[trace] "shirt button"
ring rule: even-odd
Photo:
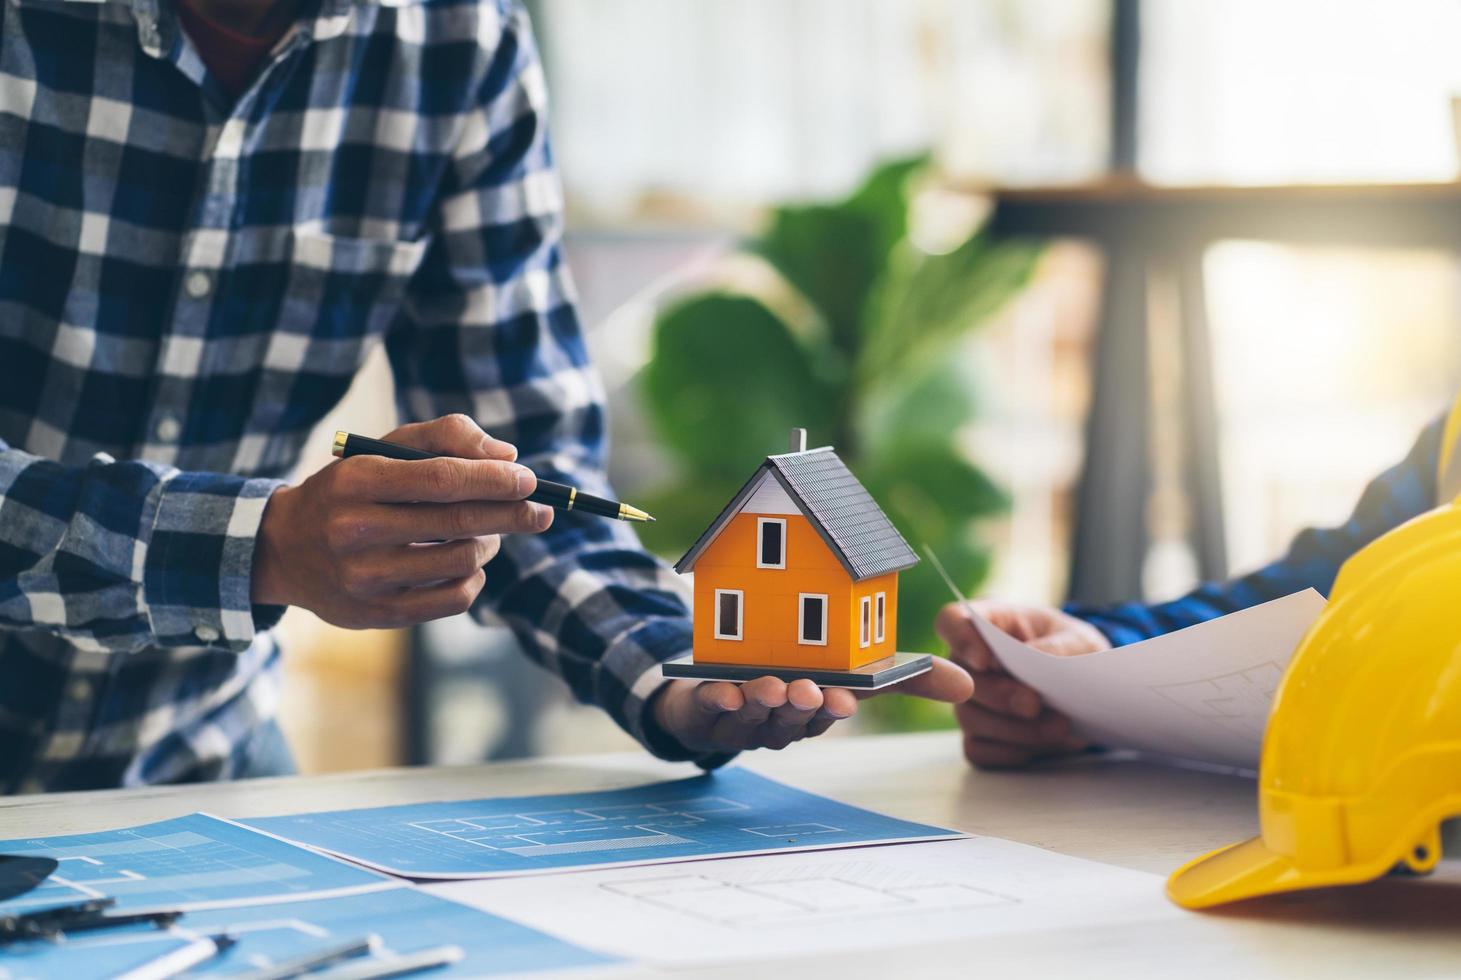
[[[181,423],[175,415],[169,414],[162,417],[157,424],[155,432],[158,438],[165,442],[173,442],[178,438],[181,432]]]
[[[216,641],[220,638],[220,634],[218,630],[208,625],[201,625],[195,628],[194,633],[197,639],[205,643],[212,643]]]
[[[72,701],[82,702],[90,699],[92,692],[92,687],[89,681],[83,678],[76,678],[69,684],[67,692],[68,696]]]
[[[210,292],[212,284],[210,277],[205,272],[195,271],[188,276],[185,282],[185,289],[192,298],[203,298]]]

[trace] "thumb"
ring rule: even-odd
[[[1028,645],[1045,653],[1055,656],[1067,657],[1084,655],[1106,648],[1110,644],[1099,644],[1073,629],[1062,628],[1030,640]]]
[[[490,436],[469,416],[462,414],[452,414],[428,421],[400,426],[385,437],[386,441],[390,441],[446,456],[471,459],[516,460],[518,450],[511,444]]]

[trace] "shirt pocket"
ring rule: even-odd
[[[275,475],[294,465],[305,437],[346,392],[367,357],[396,319],[409,282],[422,260],[430,240],[398,241],[343,237],[326,234],[315,226],[295,226],[266,244],[268,252],[279,258],[244,267],[259,272],[240,295],[246,299],[227,328],[238,335],[217,339],[211,348],[224,360],[216,369],[231,382],[209,386],[223,401],[215,407],[220,418],[236,411],[239,403],[248,405],[246,428],[232,437],[242,443],[232,465],[233,471]],[[251,326],[239,330],[239,322],[250,318]]]
[[[422,261],[429,240],[399,241],[344,237],[326,234],[315,226],[305,225],[293,228],[290,245],[289,280],[282,307],[279,328],[325,342],[379,336],[387,330],[398,309],[408,283]]]

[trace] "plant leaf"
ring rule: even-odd
[[[907,231],[907,204],[905,188],[910,176],[926,165],[927,158],[922,156],[881,165],[850,197],[838,203],[779,207],[773,211],[771,225],[754,247],[824,318],[834,345],[847,356],[856,351],[865,305],[874,283],[881,277],[889,255]]]
[[[883,260],[906,234],[909,217],[909,184],[916,175],[928,168],[930,158],[926,153],[884,163],[872,172],[861,186],[845,201],[848,206],[868,216],[877,228],[877,249]]]
[[[861,444],[868,455],[875,458],[897,453],[913,446],[948,447],[957,432],[975,412],[977,381],[965,359],[951,358],[939,362],[923,376],[893,385],[878,386],[866,393],[859,415]]]
[[[815,436],[832,431],[837,397],[814,373],[809,358],[786,325],[759,301],[742,295],[711,293],[685,300],[664,312],[656,322],[654,357],[641,375],[641,390],[657,428],[671,450],[688,462],[697,479],[744,480],[766,454],[784,451],[789,428],[805,427]]]
[[[861,467],[860,475],[865,485],[907,537],[911,534],[935,545],[969,520],[998,514],[1008,507],[1008,497],[980,468],[960,457],[947,447],[922,446],[884,455]]]
[[[976,234],[947,255],[930,255],[920,252],[906,241],[894,252],[873,296],[869,300],[869,334],[858,357],[859,377],[884,379],[922,369],[955,338],[998,310],[1027,283],[1041,249],[1035,244],[1012,241],[994,241],[984,234]]]

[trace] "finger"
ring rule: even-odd
[[[974,695],[975,683],[968,671],[947,659],[935,656],[930,669],[921,674],[877,691],[859,692],[860,697],[869,697],[892,692],[950,703],[960,703],[968,700]]]
[[[976,675],[973,700],[995,711],[1029,719],[1037,718],[1042,708],[1042,701],[1035,691],[1006,674],[994,672],[984,672]]]
[[[715,719],[725,714],[737,711],[744,703],[744,698],[738,685],[727,682],[706,682],[698,685],[694,690],[691,702],[698,713],[708,719]]]
[[[1006,743],[987,740],[975,737],[965,737],[963,744],[965,758],[973,765],[980,768],[993,769],[1015,768],[1025,766],[1036,760],[1039,756],[1035,751]]]
[[[788,684],[786,688],[787,699],[784,704],[771,710],[770,722],[774,727],[794,729],[799,732],[820,710],[824,702],[822,691],[812,681],[803,679]]]
[[[491,535],[446,543],[375,549],[354,556],[341,570],[341,583],[347,594],[357,597],[371,597],[396,592],[402,589],[466,578],[490,562],[500,549],[500,537]]]
[[[710,742],[726,750],[741,750],[762,747],[762,730],[772,710],[786,702],[786,684],[777,678],[766,676],[740,685],[740,695],[745,700],[740,708],[719,718],[713,725],[710,732]]]
[[[335,462],[341,491],[348,497],[385,503],[448,503],[491,500],[514,501],[526,498],[536,487],[536,478],[530,470],[518,464],[499,460],[473,460],[445,457],[427,460],[403,461],[371,456],[359,456]]]
[[[765,725],[761,726],[754,731],[752,747],[774,751],[779,751],[806,737],[806,727],[800,725],[795,727],[777,726],[774,721],[770,721]]]
[[[823,691],[823,706],[808,724],[806,733],[809,738],[823,734],[838,722],[851,718],[856,714],[858,706],[858,698],[849,690],[838,688],[830,688]]]
[[[1030,641],[1030,646],[1048,654],[1065,657],[1082,655],[1110,648],[1110,641],[1094,627],[1077,621],[1067,626]]]
[[[460,614],[470,609],[485,582],[485,573],[479,568],[474,574],[454,581],[407,590],[390,599],[376,601],[385,605],[387,624],[399,627],[411,625]]]
[[[740,751],[758,747],[757,739],[761,726],[757,724],[748,724],[738,719],[738,712],[730,712],[720,716],[711,725],[707,740],[717,751]]]
[[[824,716],[820,714],[807,724],[805,731],[805,737],[810,738],[820,736],[829,730],[837,723],[837,719]]]
[[[506,533],[538,533],[551,526],[554,516],[552,507],[528,501],[502,502],[471,501],[451,504],[418,503],[414,504],[369,504],[344,510],[331,519],[327,534],[332,545],[345,552],[369,546],[383,546],[462,539]]]
[[[469,416],[462,414],[452,414],[428,421],[400,426],[385,436],[385,440],[444,455],[471,458],[516,460],[518,450],[512,444],[490,436]]]
[[[750,726],[760,725],[768,719],[772,710],[787,703],[787,684],[775,677],[765,676],[742,684],[741,693],[746,702],[735,714],[736,721],[740,724]]]
[[[951,603],[942,607],[935,620],[936,633],[949,645],[953,658],[977,670],[988,670],[996,661],[994,655],[975,626],[966,603]]]
[[[955,713],[961,728],[966,734],[989,740],[1008,743],[1036,750],[1052,752],[1074,751],[1082,743],[1072,737],[1070,723],[1066,717],[1051,711],[1045,711],[1037,719],[1023,719],[993,711],[981,705],[968,702],[956,706]]]
[[[835,721],[849,719],[855,715],[858,709],[858,699],[853,692],[842,688],[828,688],[823,691],[823,705],[818,717],[827,717]]]

